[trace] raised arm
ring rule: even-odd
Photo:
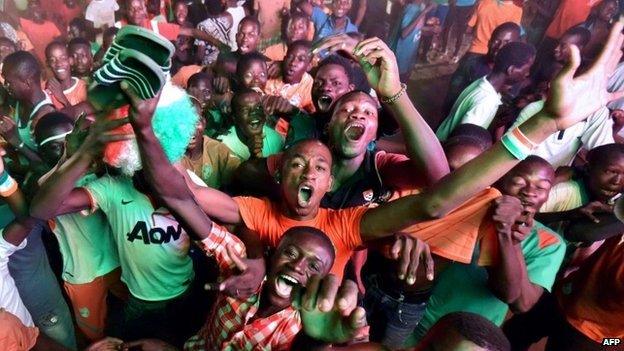
[[[350,50],[360,63],[367,77],[369,83],[381,98],[384,105],[394,116],[400,127],[404,137],[408,154],[415,169],[419,174],[425,175],[429,185],[435,183],[449,172],[448,163],[441,145],[435,134],[423,117],[414,106],[400,81],[396,57],[390,48],[379,38],[370,38],[358,43],[355,47],[351,48],[352,39],[344,35],[329,37],[314,51],[318,52],[325,49],[330,51],[345,50]]]
[[[229,196],[214,189],[201,186],[195,186],[186,182],[184,176],[170,163],[152,129],[151,122],[159,97],[148,100],[141,100],[126,84],[122,84],[122,88],[132,101],[131,122],[136,135],[143,164],[143,168],[146,177],[156,195],[160,198],[171,211],[178,216],[183,223],[187,224],[189,229],[199,235],[201,231],[210,230],[210,223],[206,214],[227,224],[236,224],[240,222],[240,217],[236,203]],[[199,213],[197,209],[203,209],[204,213]]]
[[[122,120],[105,121],[101,120],[91,126],[88,134],[76,152],[53,172],[40,186],[39,190],[32,200],[30,212],[32,216],[39,219],[47,220],[61,214],[77,212],[89,208],[91,201],[88,194],[84,190],[75,188],[76,181],[85,173],[96,158],[101,156],[103,146],[108,142],[127,139],[128,135],[113,135],[108,132],[128,121]],[[85,131],[75,130],[69,138],[75,137],[80,138],[80,134],[84,135]]]
[[[515,166],[520,161],[499,141],[493,147],[443,179],[420,194],[407,197],[385,204],[369,211],[362,218],[360,229],[364,240],[388,236],[410,225],[423,221],[442,217],[493,183]],[[624,39],[622,18],[613,27],[609,38],[602,52],[591,68],[581,75],[574,77],[580,63],[580,54],[576,45],[570,48],[571,58],[568,64],[552,82],[550,93],[543,110],[519,126],[518,130],[530,141],[535,144],[543,142],[548,136],[583,120],[611,100],[613,94],[608,93],[606,87],[608,77],[614,70],[622,54],[620,48]]]

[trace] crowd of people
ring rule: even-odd
[[[624,172],[624,25],[618,0],[8,0],[0,1],[0,338],[1,350],[296,350],[530,350],[567,351],[624,350]],[[415,71],[432,64],[456,67],[440,97],[439,115],[422,116],[412,101]]]

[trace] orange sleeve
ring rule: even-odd
[[[491,201],[501,195],[497,190],[490,188],[483,191],[440,219],[423,222],[406,228],[403,232],[427,242],[434,254],[456,261],[467,264],[471,262],[474,249],[477,241],[485,238],[489,240],[495,236],[493,223],[485,216],[488,215]],[[489,258],[488,254],[484,253],[482,248],[482,257]]]
[[[340,237],[332,240],[336,245],[342,247],[336,247],[337,252],[342,250],[347,251],[351,251],[359,247],[363,246],[363,242],[361,236],[360,226],[362,218],[369,209],[365,207],[355,207],[336,211],[333,214],[340,214],[340,229],[336,232],[340,233]]]
[[[171,41],[176,40],[180,32],[180,26],[176,24],[172,23],[163,22],[159,22],[158,25],[159,34],[166,38],[166,39]]]
[[[7,350],[29,350],[35,345],[39,332],[36,327],[27,327],[14,315],[0,308],[0,349]]]

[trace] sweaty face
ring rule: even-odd
[[[5,88],[9,95],[13,96],[16,100],[24,100],[29,96],[30,92],[30,88],[27,83],[25,77],[21,77],[14,73],[8,73],[3,70],[4,84]]]
[[[342,66],[335,64],[328,64],[319,68],[315,77],[312,92],[312,97],[316,110],[322,112],[329,112],[335,101],[336,101],[346,93],[353,90],[354,86],[350,82],[347,74]]]
[[[602,20],[607,22],[613,19],[615,15],[617,12],[617,5],[618,5],[616,1],[606,1],[608,2],[603,2],[603,3],[598,13],[598,17]]]
[[[263,90],[265,87],[267,82],[268,76],[266,63],[258,60],[253,60],[242,72],[243,76],[241,77],[242,81],[244,87],[251,89],[258,89]]]
[[[291,305],[293,288],[297,286],[305,287],[309,279],[314,275],[326,275],[329,271],[332,265],[332,256],[325,244],[319,239],[309,234],[303,233],[295,235],[290,235],[282,240],[272,258],[271,267],[267,276],[269,292],[269,298],[272,305],[283,307]]]
[[[180,25],[181,25],[185,22],[188,15],[188,8],[185,3],[182,2],[178,2],[175,8],[174,13],[176,19],[176,23]]]
[[[589,169],[589,190],[593,197],[600,201],[605,202],[624,190],[624,156],[621,155],[610,160],[607,164],[594,166]]]
[[[307,38],[308,31],[309,27],[308,28],[309,22],[304,18],[299,17],[289,21],[286,33],[287,40],[288,44],[298,40],[303,40]]]
[[[332,11],[333,16],[337,18],[341,18],[345,17],[350,10],[352,5],[352,1],[350,0],[333,0],[332,4],[333,12]]]
[[[200,103],[202,109],[206,108],[212,96],[212,86],[206,79],[201,79],[196,81],[194,85],[188,87],[188,93],[192,96],[198,99]]]
[[[499,189],[503,194],[517,197],[521,201],[525,211],[535,214],[547,199],[554,179],[554,170],[543,165],[531,163],[525,163],[518,166],[505,175],[500,184]]]
[[[519,40],[518,32],[514,31],[503,31],[497,35],[492,37],[488,44],[488,51],[487,55],[492,59],[493,59],[502,47],[511,42]]]
[[[366,152],[368,144],[376,138],[378,123],[378,115],[377,106],[374,100],[369,96],[363,93],[351,95],[346,99],[340,100],[335,107],[332,117],[329,124],[330,136],[330,143],[333,151],[345,158],[353,158]]]
[[[128,3],[127,15],[129,24],[137,25],[140,26],[148,17],[147,9],[144,1],[140,0],[133,0]]]
[[[256,93],[246,94],[235,102],[237,105],[234,114],[234,121],[239,131],[246,137],[250,138],[255,135],[262,134],[263,127],[266,121],[266,117],[261,104],[261,96]]]
[[[297,144],[289,151],[288,156],[284,158],[281,170],[281,189],[282,195],[288,214],[291,218],[300,219],[307,218],[316,214],[320,205],[321,200],[325,194],[330,190],[332,181],[331,170],[332,157],[328,147],[317,141],[311,141]]]
[[[54,46],[49,52],[47,56],[47,63],[54,76],[60,81],[64,81],[71,78],[71,74],[70,59],[67,50],[64,46]]]
[[[240,24],[239,29],[236,35],[236,40],[238,47],[239,52],[243,54],[251,52],[256,51],[257,46],[259,41],[259,35],[260,35],[258,26],[254,23],[249,21],[245,21]]]
[[[80,77],[88,76],[91,72],[93,64],[93,57],[89,47],[85,45],[76,45],[71,48],[70,53],[70,62],[72,69],[72,73],[77,76]]]
[[[296,46],[296,47],[289,49],[284,61],[283,65],[284,77],[284,82],[291,84],[300,82],[303,76],[309,68],[311,58],[307,48],[303,46]]]

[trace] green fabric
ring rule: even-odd
[[[299,112],[299,113],[292,117],[289,125],[289,129],[286,138],[286,148],[287,148],[293,145],[297,142],[301,140],[312,138],[316,137],[316,125],[314,119],[310,116],[303,112]]]
[[[101,45],[96,42],[91,42],[90,45],[90,50],[93,56],[94,55],[100,50]]]
[[[475,262],[479,250],[475,250],[472,263],[468,265],[457,263],[453,263],[439,276],[435,285],[424,316],[416,331],[416,337],[421,338],[436,321],[448,313],[460,311],[472,312],[481,315],[500,327],[509,309],[507,304],[497,298],[489,289],[487,284],[488,274],[486,268],[477,266]],[[536,221],[533,230],[521,244],[522,250],[526,263],[529,280],[533,283],[542,287],[550,292],[565,252],[565,245],[560,237],[554,232]],[[541,248],[538,231],[543,231],[559,239],[558,243]]]
[[[62,256],[63,264],[62,279],[72,284],[83,284],[91,282],[96,278],[107,274],[120,265],[117,252],[106,216],[101,211],[85,216],[79,213],[71,213],[56,217],[53,231],[57,238]],[[94,174],[88,174],[79,180],[75,186],[82,187],[98,178]]]
[[[238,137],[234,126],[232,126],[227,133],[217,138],[222,142],[239,158],[244,161],[249,159],[251,155],[249,149]],[[284,146],[284,141],[281,136],[281,135],[271,128],[265,125],[263,128],[263,133],[264,135],[262,156],[265,157],[281,152]]]
[[[178,222],[164,209],[155,209],[147,196],[137,191],[129,177],[112,177],[107,175],[89,183],[85,187],[94,199],[96,207],[102,210],[107,216],[118,252],[122,270],[122,279],[127,285],[132,295],[140,299],[150,301],[158,301],[170,299],[179,296],[187,290],[193,279],[194,274],[191,260],[188,255],[190,240]]]

